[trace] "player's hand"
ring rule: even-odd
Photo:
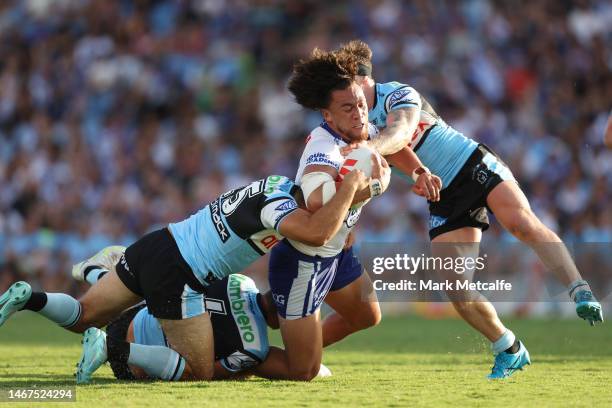
[[[372,154],[372,178],[381,180],[382,187],[383,194],[389,186],[391,174],[391,170],[388,163],[385,158],[378,154]]]
[[[346,184],[355,188],[355,191],[360,191],[369,188],[369,178],[365,176],[365,174],[362,170],[355,169],[343,177],[342,185]]]
[[[366,141],[362,141],[357,143],[352,143],[340,148],[340,152],[343,156],[347,156],[351,151],[360,147],[368,147],[368,145]]]
[[[440,191],[442,188],[442,183],[441,179],[437,176],[429,173],[422,173],[417,179],[415,183],[412,188],[412,191],[418,195],[425,197],[428,201],[436,202],[440,200]]]

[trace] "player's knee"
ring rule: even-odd
[[[510,233],[522,241],[532,241],[537,240],[537,237],[541,223],[532,211],[528,208],[520,208],[516,213],[505,222],[506,227]]]
[[[312,366],[308,368],[297,369],[293,369],[290,371],[291,375],[291,379],[295,381],[310,381],[314,379],[317,375],[320,367],[320,363],[315,366]]]
[[[214,373],[214,367],[211,365],[200,366],[196,366],[193,364],[189,364],[189,361],[187,361],[185,372],[183,375],[182,379],[186,379],[194,381],[209,381],[213,379]]]
[[[369,308],[366,313],[359,314],[359,319],[355,322],[354,327],[359,330],[361,330],[373,327],[379,324],[382,318],[382,314],[380,308],[381,307],[377,303]]]

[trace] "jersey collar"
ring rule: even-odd
[[[320,126],[321,127],[331,134],[335,139],[343,142],[347,144],[351,144],[350,140],[347,140],[331,128],[327,122],[323,121]]]

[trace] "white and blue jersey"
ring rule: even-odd
[[[289,214],[299,207],[291,194],[294,184],[292,180],[282,176],[269,176],[268,178],[256,181],[246,186],[225,193],[198,212],[182,222],[170,224],[169,228],[176,242],[181,254],[192,270],[197,279],[205,286],[212,282],[241,271],[255,260],[266,253],[283,238],[278,231],[281,221]]]
[[[218,282],[213,283],[208,287],[205,295],[206,309],[211,316],[214,339],[215,360],[219,361],[224,368],[232,372],[236,372],[251,368],[265,360],[269,350],[266,320],[258,302],[259,292],[252,279],[240,274],[233,274]],[[133,321],[135,343],[146,345],[168,346],[165,336],[157,319],[144,308],[137,313]]]
[[[374,88],[376,96],[374,105],[369,112],[369,121],[381,130],[386,127],[388,113],[397,109],[413,107],[420,109],[420,116],[418,125],[408,145],[416,154],[424,165],[429,168],[431,172],[442,179],[443,188],[448,187],[470,156],[478,148],[478,143],[462,134],[446,124],[436,113],[431,106],[413,87],[397,82],[377,83]]]

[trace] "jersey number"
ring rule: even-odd
[[[222,208],[223,214],[227,216],[231,215],[246,198],[251,198],[263,192],[264,180],[260,180],[252,183],[246,187],[228,192],[228,193],[221,198],[223,199]]]

